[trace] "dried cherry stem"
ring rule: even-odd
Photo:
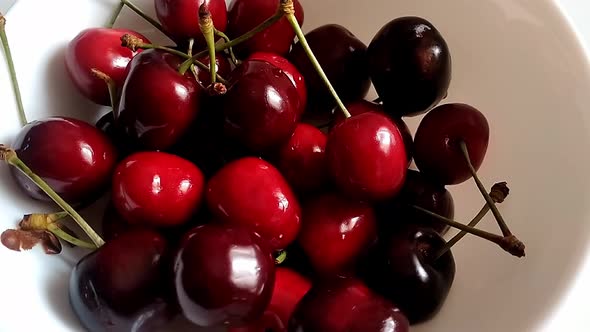
[[[492,198],[495,203],[502,203],[509,194],[509,189],[506,182],[500,182],[493,185],[491,190],[489,194]],[[464,231],[461,231],[448,241],[440,250],[438,254],[434,256],[434,261],[442,256],[468,233]],[[481,209],[477,215],[472,219],[468,226],[473,227],[477,226],[477,225],[490,210],[490,206],[486,203]]]
[[[460,141],[459,144],[460,149],[464,156],[468,167],[477,186],[479,190],[483,196],[486,202],[489,206],[500,228],[503,235],[508,236],[512,235],[512,234],[502,216],[496,206],[493,200],[487,192],[484,185],[480,180],[475,169],[472,164],[470,158],[466,143],[464,141]]]
[[[160,23],[159,22],[142,11],[141,9],[131,2],[127,0],[121,0],[122,3],[128,7],[138,15],[162,33],[168,37],[168,38],[173,39],[164,29]]]
[[[240,62],[235,55],[233,49],[233,47],[229,47],[229,48],[225,50],[229,52],[230,58],[234,65],[238,66],[240,63]],[[228,43],[231,41],[230,39],[225,33],[214,28],[214,31],[215,35],[223,39],[225,41],[224,42]]]
[[[329,80],[310,47],[302,30],[294,14],[295,12],[293,0],[281,0],[280,6],[286,18],[295,32],[300,44],[302,45],[304,51],[311,62],[314,68],[330,92],[346,118],[352,117],[350,113],[346,108]]]
[[[113,27],[116,22],[116,21],[120,15],[122,10],[125,5],[126,4],[122,1],[119,1],[113,13],[106,26],[108,28],[113,28]]]
[[[102,246],[105,242],[79,214],[66,202],[42,179],[33,172],[18,156],[14,150],[0,143],[0,160],[4,160],[6,163],[15,167],[32,181],[42,190],[63,210],[71,217],[88,236],[97,247]]]
[[[65,231],[62,228],[58,222],[64,218],[68,217],[68,213],[64,211],[56,213],[48,214],[37,213],[25,215],[19,224],[20,229],[24,231],[49,231],[59,238],[76,246],[88,249],[94,249],[98,248],[94,244],[81,240]]]
[[[108,88],[108,89],[114,120],[117,121],[118,117],[118,112],[119,100],[116,83],[112,78],[103,72],[102,72],[94,68],[91,71],[93,75],[100,79],[104,81]]]
[[[279,252],[275,259],[275,264],[278,265],[282,264],[286,259],[287,257],[287,251],[283,250]]]
[[[16,73],[13,59],[5,29],[6,24],[6,20],[4,16],[0,12],[0,38],[5,55],[5,59],[10,73],[10,77],[14,95],[16,102],[21,126],[25,126],[28,122],[25,113],[20,90]]]
[[[211,13],[205,2],[199,8],[199,26],[202,33],[206,42],[209,54],[210,66],[211,84],[215,84],[217,80],[216,52],[215,47],[215,39],[214,26]]]
[[[502,236],[495,234],[469,226],[460,223],[415,205],[410,205],[411,207],[432,217],[436,218],[443,223],[489,241],[496,244],[509,253],[518,257],[525,257],[525,245],[513,235],[506,236]]]

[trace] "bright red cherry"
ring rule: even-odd
[[[142,50],[133,51],[126,47],[121,46],[121,36],[125,34],[133,35],[146,43],[151,43],[148,39],[137,32],[125,29],[89,28],[82,31],[70,41],[65,50],[65,65],[67,73],[76,87],[85,97],[96,103],[108,106],[110,102],[108,88],[104,81],[94,76],[91,70],[96,69],[106,74],[113,79],[118,87],[122,86],[125,78],[127,64]]]
[[[72,204],[87,203],[97,198],[109,188],[109,181],[116,164],[117,156],[116,149],[105,134],[95,127],[85,122],[76,119],[64,117],[51,117],[41,120],[32,121],[21,129],[12,146],[22,161],[65,200]],[[33,198],[45,201],[52,200],[30,180],[20,172],[11,166],[11,173],[21,188]]]
[[[204,181],[204,176],[197,166],[186,160],[177,156],[162,152],[138,152],[121,161],[115,171],[112,187],[112,200],[117,210],[126,221],[132,224],[142,224],[160,227],[178,226],[190,220],[200,206],[203,197]]]
[[[279,6],[279,0],[234,0],[230,6],[228,16],[229,16],[228,33],[233,39],[251,30],[276,13]],[[237,47],[235,50],[244,55],[250,54],[256,52],[268,52],[283,55],[288,53],[295,36],[294,32],[286,18],[283,18],[273,25]],[[295,15],[300,25],[303,25],[304,19],[304,15],[303,8],[298,0],[294,0]]]
[[[295,195],[286,181],[279,171],[269,163],[261,159],[252,157],[245,157],[229,163],[210,179],[207,185],[206,197],[209,208],[218,220],[227,224],[245,226],[259,233],[275,249],[282,249],[295,240],[300,228],[301,210]]]
[[[349,118],[334,127],[328,136],[326,151],[328,163],[328,169],[336,185],[349,196],[362,199],[381,200],[393,197],[402,189],[407,170],[407,155],[400,130],[387,116],[376,112],[367,112]]]

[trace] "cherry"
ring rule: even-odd
[[[280,69],[266,62],[260,61],[245,61],[241,66],[235,69],[230,78],[227,92],[223,97],[223,109],[225,116],[225,132],[235,140],[242,142],[244,146],[255,152],[263,152],[273,149],[289,140],[299,120],[301,103],[297,90],[287,75]]]
[[[366,274],[365,279],[370,287],[397,305],[408,318],[411,324],[416,324],[430,319],[440,310],[449,292],[453,282],[455,273],[455,263],[451,251],[448,251],[440,257],[434,260],[432,256],[436,255],[445,245],[444,239],[433,230],[412,225],[399,229],[387,238],[383,239],[373,250],[366,262],[367,266],[362,271]]]
[[[387,116],[376,112],[367,112],[349,118],[334,127],[329,134],[326,149],[328,168],[336,185],[349,196],[364,199],[381,200],[394,197],[401,189],[405,180],[407,169],[407,156],[400,130]]]
[[[199,26],[199,7],[205,3],[212,15],[213,23],[216,29],[222,32],[226,31],[227,21],[227,10],[225,0],[155,0],[155,9],[157,17],[165,31],[178,43],[183,43],[192,38],[200,45],[204,45],[205,41]]]
[[[122,129],[115,120],[113,112],[108,112],[100,118],[97,122],[95,126],[103,132],[104,132],[114,146],[116,147],[118,159],[121,160],[140,149],[139,143],[138,143],[131,138],[126,135]]]
[[[279,0],[236,0],[230,5],[228,15],[229,19],[228,30],[228,35],[235,38],[248,32],[276,13],[279,6]],[[295,36],[295,34],[286,18],[281,18],[278,22],[236,47],[236,51],[244,57],[255,52],[266,52],[284,55],[288,53]],[[300,25],[304,23],[304,15],[303,8],[298,0],[294,0],[295,15]]]
[[[295,240],[300,228],[301,210],[295,195],[285,179],[277,169],[269,163],[261,159],[252,157],[245,157],[229,163],[210,179],[207,185],[206,198],[210,210],[219,221],[231,225],[238,225],[247,227],[255,231],[268,241],[273,249],[282,249]]]
[[[148,39],[137,32],[125,29],[89,28],[82,31],[70,41],[65,50],[65,65],[67,73],[78,90],[87,98],[96,103],[108,106],[111,104],[107,87],[104,81],[96,77],[90,70],[96,69],[104,73],[114,80],[117,86],[122,86],[126,76],[126,68],[128,64],[141,50],[133,51],[126,47],[121,46],[121,35],[130,34],[140,39],[144,42],[149,43]]]
[[[182,59],[177,56],[164,51],[151,49],[144,51],[135,57],[129,64],[129,72],[122,90],[118,120],[127,135],[137,140],[146,148],[160,150],[169,148],[184,134],[196,117],[199,107],[202,91],[190,72],[181,75],[177,71]]]
[[[305,36],[310,47],[336,91],[344,103],[364,98],[370,87],[370,80],[367,65],[367,46],[343,26],[334,24],[327,24],[308,32]],[[290,53],[289,58],[305,77],[310,97],[309,106],[318,111],[325,113],[331,110],[336,104],[325,84],[316,71],[300,43],[296,43]]]
[[[76,265],[71,274],[69,288],[69,297],[72,308],[84,327],[90,331],[137,331],[150,331],[171,319],[174,313],[173,307],[168,304],[163,286],[163,262],[166,249],[166,242],[157,232],[146,230],[135,230],[110,241],[97,250],[83,257]]]
[[[372,81],[379,96],[383,101],[387,112],[397,117],[404,116],[412,116],[428,111],[442,100],[446,96],[451,78],[451,57],[447,43],[437,29],[428,21],[419,17],[403,17],[392,20],[388,23],[375,35],[368,48],[368,58],[369,70]]]
[[[101,225],[102,225],[102,236],[107,243],[125,233],[142,228],[146,228],[145,225],[130,224],[119,214],[111,200],[111,202],[109,202],[104,211]]]
[[[97,198],[108,189],[109,180],[115,166],[117,155],[115,148],[111,143],[106,135],[92,125],[76,119],[65,117],[51,117],[41,120],[32,121],[21,129],[14,142],[13,147],[22,161],[35,173],[39,176],[59,195],[65,200],[72,204],[88,203]],[[11,173],[21,188],[32,198],[45,201],[52,201],[49,197],[22,173],[11,167]]]
[[[228,324],[241,325],[252,323],[261,317],[270,302],[275,278],[275,269],[272,254],[265,241],[257,234],[243,228],[217,224],[214,223],[197,227],[187,233],[176,256],[174,271],[177,296],[184,316],[196,325],[209,327]]]
[[[415,139],[415,161],[416,165],[423,175],[442,185],[450,185],[462,183],[473,176],[467,164],[465,157],[460,148],[460,143],[465,142],[472,165],[477,171],[483,162],[489,141],[489,127],[486,118],[480,111],[469,105],[454,103],[439,106],[434,109],[423,118],[416,132]]]
[[[229,77],[232,70],[232,67],[227,55],[221,53],[217,53],[215,58],[217,74],[221,75],[223,77]],[[198,67],[195,67],[200,84],[204,87],[208,87],[211,83],[211,75],[209,71],[202,69]],[[210,59],[208,55],[198,60],[210,68]]]
[[[280,147],[277,154],[277,160],[276,165],[292,187],[294,189],[299,192],[310,192],[320,190],[324,185],[328,177],[325,152],[327,138],[325,134],[317,128],[305,123],[299,123],[289,141]]]
[[[360,257],[366,254],[365,249],[371,246],[377,239],[377,228],[375,215],[372,206],[367,203],[350,199],[334,193],[328,193],[317,197],[305,204],[303,208],[302,228],[298,238],[299,243],[309,259],[315,271],[321,276],[346,276],[353,272]]]
[[[297,306],[289,324],[288,332],[322,332],[326,331],[335,332],[409,332],[409,325],[407,320],[401,312],[391,304],[372,292],[367,286],[357,279],[338,279],[315,284]]]
[[[166,227],[177,226],[185,223],[191,219],[200,206],[203,195],[204,183],[204,176],[197,166],[182,158],[174,155],[162,152],[139,152],[131,155],[119,163],[114,173],[112,185],[112,199],[117,210],[126,221],[132,224],[148,225],[158,227]]]

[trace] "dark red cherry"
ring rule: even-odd
[[[432,259],[444,245],[445,241],[440,235],[433,230],[410,225],[395,232],[387,238],[383,238],[381,243],[376,247],[366,262],[367,266],[360,272],[367,275],[365,279],[371,288],[399,306],[400,310],[407,316],[411,324],[416,324],[431,319],[441,308],[446,299],[452,285],[455,273],[455,263],[451,251],[448,251],[436,260]]]
[[[261,159],[252,157],[245,157],[229,163],[210,179],[207,185],[206,198],[210,210],[218,220],[226,224],[244,226],[255,231],[268,241],[273,249],[282,249],[295,240],[300,228],[301,210],[295,195],[285,179],[277,169],[269,163]]]
[[[304,112],[307,101],[307,88],[305,84],[305,80],[303,76],[295,66],[285,58],[276,54],[272,53],[262,52],[258,52],[251,54],[248,58],[248,60],[252,60],[264,61],[269,63],[282,70],[289,78],[297,89],[299,94],[301,114]]]
[[[289,141],[280,147],[277,154],[277,160],[276,165],[292,187],[294,189],[299,192],[311,192],[322,188],[326,182],[328,177],[325,152],[327,138],[325,134],[315,127],[304,123],[299,123]]]
[[[86,329],[93,332],[111,331],[116,332],[139,331],[152,331],[172,318],[174,311],[166,300],[163,278],[164,257],[166,250],[166,242],[158,233],[147,230],[137,230],[123,234],[108,242],[100,248],[81,259],[74,268],[71,274],[69,286],[70,303],[74,312]]]
[[[151,43],[148,39],[137,32],[125,29],[89,28],[82,31],[70,41],[65,50],[65,65],[67,73],[78,90],[87,98],[96,103],[107,106],[111,104],[107,86],[104,81],[94,76],[91,70],[96,69],[106,74],[113,79],[118,87],[122,86],[125,79],[127,64],[142,50],[133,51],[126,47],[121,46],[121,36],[125,34],[133,35],[146,43]]]
[[[302,227],[298,238],[298,242],[305,252],[316,272],[323,276],[346,276],[353,272],[360,257],[366,254],[366,250],[377,240],[377,228],[375,215],[372,206],[367,203],[345,197],[334,193],[328,193],[317,197],[307,202],[303,208]]]
[[[218,74],[225,78],[229,77],[232,70],[232,66],[228,57],[225,53],[216,53],[216,64],[217,74]],[[201,69],[200,67],[195,66],[195,70],[196,70],[199,81],[204,87],[208,87],[211,82],[211,75],[210,71]],[[210,59],[208,55],[198,60],[210,68]]]
[[[405,180],[407,169],[407,156],[402,136],[399,129],[387,116],[376,112],[367,112],[349,118],[334,127],[329,134],[326,149],[329,172],[337,186],[345,193],[352,197],[364,199],[381,200],[394,197],[401,189]]]
[[[114,239],[127,232],[141,228],[146,228],[142,225],[130,224],[118,213],[112,202],[109,202],[106,207],[103,216],[101,226],[102,224],[102,236],[105,241],[109,242]]]
[[[123,86],[120,104],[118,121],[127,135],[139,141],[146,149],[163,150],[172,146],[186,131],[197,115],[202,94],[202,90],[195,80],[190,71],[181,76],[178,72],[178,68],[183,59],[166,52],[152,49],[144,51],[134,58],[129,65],[129,73]]]
[[[254,322],[262,316],[271,299],[275,276],[274,262],[271,251],[264,240],[255,233],[243,228],[213,223],[195,228],[186,235],[178,252],[174,269],[176,290],[179,303],[186,318],[195,324],[203,327],[226,325],[244,325]]]
[[[315,284],[298,305],[289,323],[288,332],[409,332],[409,327],[408,321],[398,309],[374,293],[358,279],[338,279]]]
[[[400,17],[389,22],[375,35],[368,48],[368,61],[371,78],[379,96],[383,101],[387,112],[396,117],[416,115],[427,111],[438,104],[446,95],[451,79],[452,63],[448,45],[438,30],[428,21],[419,17]]]
[[[266,62],[260,61],[246,61],[233,71],[228,86],[228,91],[223,97],[223,110],[225,117],[225,131],[228,136],[241,143],[252,151],[259,152],[264,152],[277,147],[289,140],[295,128],[300,117],[300,107],[301,103],[297,90],[287,75],[280,69]]]
[[[155,0],[155,11],[158,19],[169,36],[173,38],[175,42],[180,43],[186,42],[193,37],[198,44],[204,45],[205,41],[199,26],[199,7],[204,4],[207,5],[212,17],[215,28],[220,31],[225,32],[227,24],[227,10],[225,0]]]
[[[12,146],[22,161],[36,174],[40,177],[65,200],[72,204],[87,203],[97,198],[108,189],[111,175],[116,164],[117,156],[115,148],[105,134],[95,127],[87,123],[76,119],[65,117],[51,117],[41,120],[32,121],[21,129]],[[11,173],[21,188],[32,198],[45,201],[52,200],[30,180],[15,168],[11,167]]]
[[[131,155],[119,163],[114,173],[112,187],[112,200],[117,210],[126,221],[132,224],[139,224],[160,227],[166,227],[177,226],[185,223],[191,219],[200,206],[203,197],[204,187],[204,177],[199,168],[187,160],[174,155],[162,152],[139,152]]]
[[[457,103],[442,105],[429,112],[421,121],[415,136],[415,162],[417,167],[425,176],[442,185],[452,185],[461,183],[472,177],[465,158],[459,146],[460,141],[465,142],[473,166],[477,171],[483,162],[487,150],[489,139],[489,125],[484,115],[479,110],[469,105]]]
[[[345,103],[363,98],[367,93],[370,87],[370,81],[367,66],[367,46],[343,26],[335,24],[327,24],[319,27],[307,33],[306,38],[310,47],[339,96]],[[290,53],[289,58],[305,77],[309,95],[309,110],[326,113],[332,110],[335,105],[335,101],[309,60],[301,45],[296,43]]]
[[[105,133],[115,147],[117,151],[117,155],[119,160],[123,159],[132,153],[137,152],[140,148],[139,143],[130,137],[126,135],[122,129],[116,121],[115,121],[113,112],[108,112],[100,118],[97,122],[95,126],[103,132]]]
[[[231,38],[236,38],[248,32],[275,14],[279,6],[279,1],[273,0],[236,0],[230,5],[228,15],[229,20],[228,27],[228,33]],[[295,36],[295,32],[285,17],[247,41],[237,46],[235,50],[244,57],[255,52],[266,52],[284,55],[288,53]],[[298,0],[294,0],[295,16],[300,25],[303,25],[304,19],[304,15],[303,8]]]

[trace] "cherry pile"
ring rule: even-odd
[[[155,331],[180,315],[199,327],[225,327],[234,332],[345,332],[406,332],[412,325],[430,320],[439,312],[452,287],[456,268],[451,248],[466,232],[487,240],[513,255],[524,257],[524,244],[513,235],[496,206],[508,196],[508,185],[502,181],[487,189],[477,176],[491,137],[485,115],[474,107],[463,103],[442,103],[451,82],[451,54],[445,39],[432,23],[421,17],[393,18],[377,32],[368,46],[343,26],[334,23],[320,26],[303,35],[304,9],[297,0],[235,0],[228,9],[224,0],[154,0],[157,19],[148,17],[129,1],[121,1],[108,27],[90,28],[80,32],[67,46],[64,59],[68,74],[80,93],[95,103],[113,107],[94,125],[62,116],[26,122],[11,147],[0,145],[0,158],[8,163],[15,181],[33,199],[55,202],[63,210],[52,214],[29,213],[16,228],[2,233],[2,244],[17,251],[42,243],[48,253],[60,253],[62,241],[92,250],[72,270],[68,296],[73,310],[88,331]],[[469,225],[454,221],[454,200],[448,188],[473,178],[486,203]],[[174,41],[174,45],[156,45],[135,31],[111,28],[122,8],[128,6]],[[102,234],[95,232],[76,211],[105,195],[111,198],[103,217]],[[490,209],[499,225],[501,236],[474,227]],[[416,133],[412,134],[402,118],[423,115]],[[65,225],[69,215],[89,238],[79,236]],[[443,237],[451,225],[462,231],[447,242]],[[380,98],[376,101],[364,100],[372,83]]]

